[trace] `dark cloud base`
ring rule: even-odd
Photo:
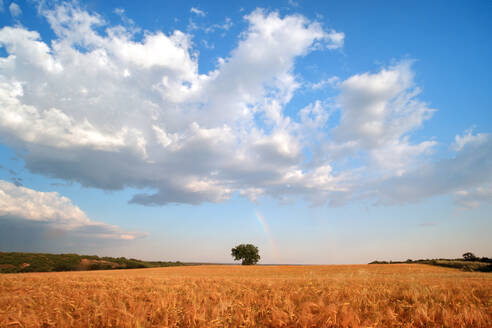
[[[61,230],[63,229],[55,228],[50,224],[45,222],[35,222],[11,216],[0,216],[0,251],[14,252],[12,251],[23,252],[73,253],[95,254],[99,255],[107,247],[112,247],[113,249],[119,245],[124,245],[128,246],[129,240],[124,241],[111,239],[94,238],[89,235],[79,231]]]

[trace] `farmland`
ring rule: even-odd
[[[487,273],[467,272],[420,264],[376,265],[306,266],[194,266],[122,270],[9,274],[0,275],[0,327],[280,327],[284,326],[311,327],[492,327],[492,275]]]

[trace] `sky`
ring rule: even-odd
[[[259,246],[262,264],[338,264],[425,258],[456,258],[469,251],[479,256],[492,256],[492,117],[491,113],[492,1],[414,1],[410,2],[366,1],[180,1],[91,1],[81,2],[0,0],[0,251],[12,251],[93,254],[155,260],[231,263],[230,248],[245,242]]]

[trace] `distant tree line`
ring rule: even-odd
[[[392,264],[411,263],[428,264],[446,267],[456,268],[468,271],[492,272],[492,259],[487,257],[476,257],[472,252],[467,252],[462,255],[462,258],[450,259],[443,258],[435,259],[420,259],[416,260],[408,259],[405,261],[373,261],[368,264]]]
[[[93,255],[63,254],[33,253],[9,252],[0,252],[0,273],[37,272],[77,271],[80,270],[97,270],[120,269],[148,268],[155,267],[178,266],[185,265],[183,262],[144,261],[132,258],[128,259],[124,257],[101,257]]]

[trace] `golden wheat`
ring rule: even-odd
[[[0,275],[0,327],[6,327],[492,327],[492,274],[468,273],[450,269],[414,264],[395,265],[305,266],[204,266],[127,270],[20,274]]]

